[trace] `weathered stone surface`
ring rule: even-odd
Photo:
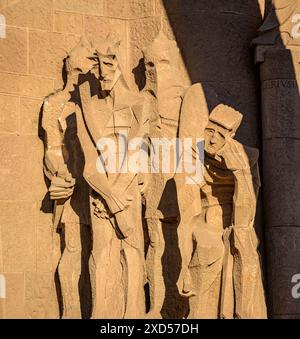
[[[27,44],[28,36],[26,30],[22,28],[6,27],[6,39],[1,39],[0,50],[0,71],[9,72],[23,73],[27,73],[27,53],[28,49]]]
[[[271,227],[283,225],[287,226],[292,225],[300,227],[300,169],[300,159],[299,154],[300,140],[296,139],[286,139],[272,139],[264,141],[263,161],[264,165],[264,199],[266,223],[266,227]]]
[[[27,134],[36,135],[38,134],[39,122],[39,117],[41,108],[43,103],[42,100],[39,100],[27,98],[21,98],[21,109],[22,111],[20,115],[20,130],[21,134]]]
[[[283,226],[278,225],[278,227],[267,230],[266,235],[266,246],[268,253],[268,261],[267,265],[268,277],[268,284],[270,308],[270,312],[274,318],[280,317],[284,315],[288,316],[292,315],[300,317],[300,299],[293,298],[292,293],[292,289],[295,285],[292,281],[292,277],[300,272],[300,263],[298,259],[300,256],[300,227],[294,227],[287,229],[284,224]]]
[[[75,0],[77,1],[71,0],[54,0],[54,9],[73,12],[78,12],[88,14],[100,15],[99,16],[103,15],[104,5],[104,0]]]
[[[4,93],[18,95],[26,97],[39,98],[43,99],[47,95],[53,91],[54,87],[54,82],[52,79],[36,76],[23,76],[14,74],[4,73],[0,73],[1,78],[0,85],[0,93]]]
[[[9,202],[1,201],[0,203],[1,209],[0,222],[3,252],[3,264],[4,272],[10,273],[11,272],[24,272],[28,270],[35,270],[36,266],[36,204],[31,202],[17,201]]]
[[[188,0],[190,1],[182,0],[155,0],[156,12],[158,14],[179,14],[183,13],[185,14],[193,12],[209,11],[218,12],[233,12],[236,14],[241,14],[253,16],[261,16],[263,11],[264,5],[265,0],[253,1],[247,1],[225,0],[212,1],[208,0]]]
[[[155,11],[155,1],[143,0],[129,0],[125,1],[121,0],[105,0],[105,15],[110,17],[125,18],[140,18],[144,17],[153,16]]]
[[[66,12],[56,11],[54,15],[54,31],[64,33],[74,34],[81,35],[83,32],[83,15],[78,13],[70,13]]]
[[[43,169],[42,165],[43,161],[43,144],[37,137],[33,136],[0,136],[0,154],[1,158],[0,169],[0,184],[1,188],[0,193],[0,200],[28,200],[26,201],[42,200],[46,192],[46,186],[44,180]],[[13,214],[9,214],[13,221],[14,219]]]
[[[25,27],[38,29],[51,31],[52,29],[53,16],[52,7],[52,0],[27,0],[25,1],[10,1],[1,9],[1,13],[5,16],[7,24],[8,25],[19,27]]]
[[[4,276],[6,280],[6,287],[7,299],[3,300],[4,308],[4,319],[20,319],[24,318],[25,310],[25,283],[24,285],[25,280],[24,273],[5,273]]]
[[[18,97],[5,95],[0,95],[0,105],[1,109],[0,120],[0,132],[1,134],[10,133],[16,133],[19,129],[19,121],[20,123],[19,114],[19,105],[20,101]]]
[[[54,78],[62,78],[63,59],[66,58],[67,54],[79,41],[80,37],[73,35],[64,34],[60,33],[51,33],[39,31],[30,31],[29,38],[29,68],[30,74],[34,74],[42,76],[48,76]]]
[[[25,308],[26,318],[35,319],[55,319],[59,317],[59,311],[55,286],[54,277],[52,273],[48,273],[40,272],[37,273],[33,272],[27,272],[25,276]]]

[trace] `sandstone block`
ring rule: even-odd
[[[0,194],[0,200],[16,200],[35,201],[43,199],[47,191],[44,179],[43,170],[43,145],[37,136],[18,136],[9,135],[5,136],[0,136],[0,155],[1,159],[0,168],[0,185],[1,189]],[[13,215],[11,215],[13,221],[15,219]]]
[[[68,53],[79,41],[80,37],[78,36],[68,34],[44,32],[42,31],[30,31],[29,38],[29,66],[30,74],[33,74],[41,76],[46,76],[54,78],[61,78],[62,71],[63,67],[63,61],[66,57]]]
[[[12,94],[27,97],[39,98],[44,99],[44,97],[53,91],[54,87],[54,83],[53,79],[46,78],[37,76],[25,76],[13,74],[5,73],[1,73],[0,89],[0,93]]]
[[[153,16],[155,12],[155,0],[129,0],[125,1],[121,0],[105,0],[105,15],[110,17],[125,18],[140,18],[144,17]]]
[[[56,11],[54,17],[54,30],[57,32],[73,34],[82,35],[83,31],[83,17],[81,14],[77,13],[70,13],[66,12]]]
[[[21,28],[10,27],[6,26],[6,39],[1,39],[0,48],[0,71],[8,72],[23,73],[27,73],[27,40],[28,38],[26,30]]]
[[[36,262],[36,204],[32,202],[16,201],[10,202],[0,201],[1,210],[0,221],[2,246],[3,248],[3,266],[4,272],[10,273],[15,272],[23,272],[27,270],[35,270]]]
[[[104,1],[102,0],[75,0],[77,1],[71,0],[54,0],[54,9],[58,10],[74,12],[78,12],[86,14],[103,15],[104,5]]]
[[[55,319],[59,317],[59,311],[53,273],[45,273],[41,272],[37,273],[33,272],[26,272],[25,279],[25,306],[26,318],[35,319]]]
[[[39,121],[39,116],[43,101],[41,100],[26,98],[21,98],[20,111],[21,111],[20,118],[21,122],[21,126],[20,130],[21,134],[25,134],[38,135]]]
[[[11,133],[15,133],[18,131],[19,127],[19,98],[14,96],[2,95],[1,93],[0,98],[0,105],[1,109],[0,120],[0,133],[2,134]]]
[[[2,300],[3,302],[3,315],[5,319],[20,319],[24,318],[25,310],[25,282],[24,273],[5,273],[4,275],[6,282],[6,299]]]
[[[33,28],[38,29],[51,31],[52,29],[53,14],[52,13],[52,0],[28,0],[24,1],[10,1],[2,8],[1,13],[5,16],[7,24],[12,26]]]

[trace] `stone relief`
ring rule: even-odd
[[[139,93],[131,91],[125,80],[120,56],[121,42],[116,36],[110,35],[104,40],[91,42],[84,38],[70,53],[67,59],[67,82],[65,88],[45,98],[42,124],[46,133],[44,166],[46,175],[51,181],[49,189],[50,197],[54,201],[53,227],[63,229],[65,247],[58,268],[64,318],[82,318],[82,308],[79,281],[84,271],[82,263],[84,237],[83,229],[91,227],[91,250],[88,270],[91,287],[92,319],[117,318],[160,318],[168,289],[162,259],[168,240],[164,235],[164,229],[175,225],[181,259],[171,264],[180,268],[177,284],[178,293],[189,302],[190,309],[189,318],[266,318],[266,312],[259,257],[257,250],[258,243],[253,225],[259,188],[258,151],[242,145],[233,138],[242,120],[242,114],[214,99],[216,108],[210,111],[202,84],[184,87],[179,68],[179,48],[161,32],[150,45],[143,50],[146,82],[145,88]],[[154,161],[149,152],[157,153],[153,139],[176,139],[181,140],[203,138],[204,153],[198,145],[170,160],[175,167],[166,174],[161,167],[165,160],[160,152]],[[187,184],[184,175],[177,173],[177,160],[189,157],[203,161],[203,180],[194,184]],[[135,150],[146,151],[148,173],[128,172],[127,157],[134,154],[132,143],[138,139]],[[111,167],[110,159],[116,159],[116,169]],[[107,151],[106,146],[111,143],[118,146]],[[145,291],[145,284],[149,284],[149,293]]]

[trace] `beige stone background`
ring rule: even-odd
[[[63,84],[62,74],[63,60],[83,34],[90,34],[96,39],[104,38],[109,31],[115,32],[121,37],[124,50],[123,59],[126,75],[132,89],[136,90],[143,85],[142,70],[138,66],[142,55],[140,50],[152,41],[161,28],[171,37],[176,38],[181,53],[187,81],[194,83],[199,81],[214,88],[222,102],[232,106],[244,113],[244,122],[238,138],[250,146],[260,146],[260,120],[259,81],[254,63],[251,42],[261,24],[265,6],[265,0],[55,0],[0,0],[0,13],[6,17],[6,39],[0,39],[0,272],[7,278],[7,299],[4,305],[0,299],[0,318],[59,318],[59,309],[53,276],[60,256],[60,236],[51,228],[51,213],[45,213],[41,209],[47,190],[42,170],[43,144],[39,136],[39,119],[43,98]],[[172,251],[168,252],[166,262],[173,262]],[[170,237],[170,242],[177,240]]]

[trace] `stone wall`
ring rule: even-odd
[[[43,156],[43,143],[39,136],[40,111],[44,97],[63,84],[63,59],[83,34],[91,35],[94,39],[103,38],[111,31],[121,36],[124,52],[122,56],[126,75],[131,87],[136,90],[143,85],[142,70],[139,63],[142,56],[141,49],[150,43],[162,28],[170,37],[175,37],[180,48],[187,81],[195,83],[199,81],[214,88],[222,102],[230,105],[244,113],[244,123],[240,131],[239,138],[248,145],[260,146],[260,110],[258,78],[254,67],[253,54],[250,44],[261,24],[265,0],[245,0],[93,0],[0,0],[0,13],[6,18],[6,38],[0,40],[0,250],[0,271],[7,279],[7,298],[4,304],[0,302],[0,317],[11,318],[59,318],[59,310],[54,275],[60,255],[60,235],[52,229],[51,212],[42,166]]]

